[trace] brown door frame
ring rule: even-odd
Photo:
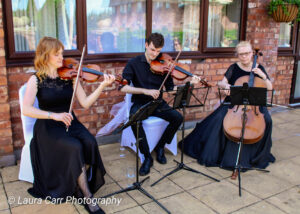
[[[298,65],[299,67],[298,61],[300,61],[300,25],[298,22],[295,30],[296,32],[296,47],[293,54],[294,54],[294,66],[292,78],[292,82],[290,96],[290,101],[289,101],[291,104],[296,103],[300,103],[300,97],[295,98],[294,96],[296,84],[297,73],[298,71]]]

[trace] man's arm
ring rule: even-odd
[[[146,95],[151,96],[155,99],[157,99],[158,98],[160,93],[159,90],[149,89],[139,88],[127,85],[125,85],[125,86],[121,88],[121,91],[126,93],[135,94],[142,94]]]

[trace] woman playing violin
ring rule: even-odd
[[[197,124],[195,128],[184,140],[184,152],[191,157],[196,158],[201,165],[210,166],[219,166],[219,167],[231,169],[235,167],[238,148],[238,144],[228,139],[223,132],[223,120],[227,112],[229,107],[224,105],[222,105],[201,122]],[[270,152],[272,144],[271,134],[272,132],[272,119],[266,107],[260,107],[259,110],[263,115],[266,125],[265,131],[262,138],[256,143],[243,145],[243,149],[241,150],[240,161],[241,166],[248,167],[266,168],[270,162],[274,162],[275,158]],[[229,93],[230,86],[235,84],[236,80],[244,76],[249,76],[252,68],[253,52],[251,44],[246,41],[242,41],[236,46],[236,51],[239,61],[231,65],[226,72],[223,80],[218,83],[219,87],[226,90],[228,95]],[[263,66],[257,63],[257,66],[252,70],[257,78],[259,78],[264,81],[267,89],[272,90],[272,84]],[[226,101],[229,101],[229,97],[226,97]]]
[[[62,66],[63,58],[63,46],[61,42],[56,39],[49,37],[43,37],[37,46],[34,64],[35,64],[36,73],[30,77],[27,83],[22,112],[28,117],[38,118],[34,126],[33,137],[30,145],[31,159],[34,177],[33,188],[29,189],[29,193],[37,197],[51,199],[51,198],[63,200],[70,196],[92,198],[94,193],[104,184],[104,180],[105,170],[99,152],[96,140],[84,126],[79,121],[73,113],[68,113],[73,92],[74,80],[63,80],[58,75],[57,69]],[[93,93],[91,93],[88,97],[79,82],[76,92],[77,99],[82,106],[87,109],[95,102],[105,87],[109,85],[115,80],[114,76],[109,75],[105,75],[104,80]],[[105,213],[95,202],[89,204],[85,204],[85,208],[91,213]],[[39,103],[39,109],[32,106],[36,96]]]
[[[146,40],[145,48],[146,48],[145,54],[136,57],[130,60],[123,71],[123,77],[130,85],[126,85],[120,91],[133,94],[132,99],[133,104],[130,111],[130,115],[134,114],[139,108],[151,100],[161,98],[163,93],[159,90],[167,74],[156,74],[151,71],[150,66],[151,62],[158,58],[163,47],[164,43],[164,37],[158,33],[152,33]],[[155,149],[157,161],[161,164],[166,164],[167,160],[164,154],[164,145],[171,143],[171,142],[183,119],[180,113],[173,109],[163,100],[161,104],[157,108],[152,115],[163,119],[169,122],[169,124],[164,132]],[[153,163],[153,160],[150,153],[148,144],[143,127],[140,125],[139,135],[142,139],[139,144],[141,153],[146,157],[138,173],[143,176],[148,174]],[[164,83],[164,87],[168,90],[172,90],[174,86],[173,80],[170,75]],[[193,82],[199,82],[199,77],[193,77]],[[136,137],[136,128],[134,125],[131,127]],[[163,109],[163,111],[159,110]]]

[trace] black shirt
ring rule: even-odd
[[[230,85],[234,85],[236,80],[241,77],[244,76],[250,75],[250,72],[248,72],[240,68],[237,63],[233,63],[228,69],[225,74],[226,79],[227,77],[228,82]],[[266,76],[268,80],[269,78],[269,77],[265,70],[265,68],[261,65],[259,63],[258,67],[258,69],[259,67]],[[261,78],[261,77],[254,73],[255,77]]]
[[[163,75],[155,74],[150,70],[150,66],[146,59],[145,54],[141,55],[131,59],[127,64],[123,71],[122,77],[128,81],[128,84],[132,83],[133,86],[139,88],[152,89],[156,89],[157,91],[160,87],[166,76],[166,74]],[[132,102],[136,102],[145,103],[150,101],[154,99],[150,96],[149,96],[142,94],[133,94],[132,98]],[[173,80],[171,76],[169,76],[166,81],[164,85],[167,91],[168,90],[172,90],[174,86]]]

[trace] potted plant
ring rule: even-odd
[[[298,21],[300,21],[300,0],[271,0],[268,6],[268,13],[272,16],[275,21],[280,22],[290,22],[294,20],[295,19]]]

